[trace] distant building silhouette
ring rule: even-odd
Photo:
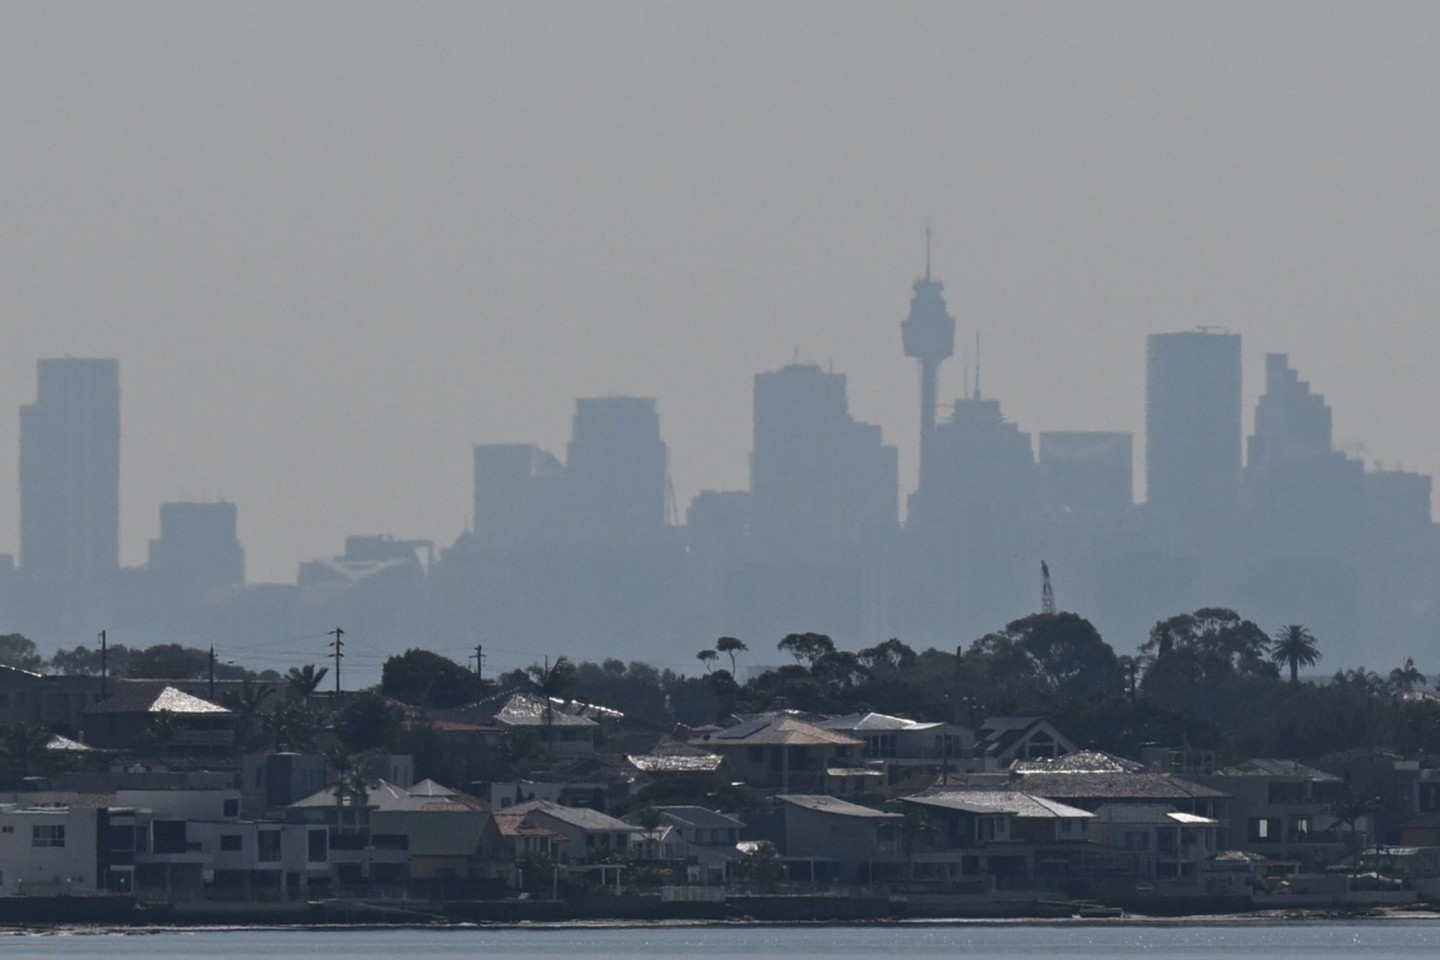
[[[572,436],[567,448],[566,479],[568,522],[575,536],[585,544],[652,541],[660,536],[665,526],[668,488],[668,455],[662,437],[655,398],[634,397],[600,397],[578,399],[572,423]]]
[[[949,420],[936,426],[928,472],[910,501],[905,538],[910,571],[901,589],[908,631],[924,642],[939,642],[942,637],[972,640],[1034,610],[1038,597],[1039,553],[1037,535],[1041,517],[1038,476],[1029,434],[1003,417],[999,401],[974,397],[956,402]]]
[[[1146,471],[1148,508],[1165,529],[1193,541],[1207,538],[1217,519],[1227,519],[1235,508],[1240,487],[1242,444],[1241,343],[1239,334],[1203,331],[1151,334],[1147,341],[1146,402]]]
[[[857,422],[848,411],[846,375],[824,371],[814,364],[792,364],[774,372],[757,374],[754,381],[754,426],[751,468],[751,533],[780,555],[830,556],[835,545],[867,542],[893,534],[898,522],[898,453],[894,447],[884,444],[879,426]]]
[[[1335,638],[1334,642],[1352,644],[1359,624],[1361,527],[1363,522],[1363,464],[1333,449],[1331,410],[1289,366],[1285,355],[1271,353],[1265,357],[1266,388],[1256,407],[1254,434],[1248,439],[1241,533],[1235,552],[1239,571],[1238,596],[1247,615],[1268,623],[1305,622],[1317,635]]]
[[[38,361],[36,402],[20,409],[20,491],[21,507],[19,628],[41,638],[84,631],[103,616],[118,573],[120,412],[118,362],[112,359],[61,358]]]
[[[1082,517],[1112,524],[1125,519],[1133,505],[1133,475],[1132,436],[1127,432],[1043,432],[1039,434],[1039,469],[1045,496],[1057,508],[1068,516]]]
[[[213,503],[181,502],[163,503],[160,508],[160,538],[150,541],[147,567],[152,589],[173,603],[194,603],[213,587],[242,585],[245,581],[245,554],[237,536],[237,509],[235,504],[222,501]]]
[[[727,623],[744,634],[785,636],[799,622],[841,637],[879,629],[884,617],[880,575],[898,527],[898,455],[895,447],[884,444],[880,427],[856,421],[849,412],[845,376],[808,364],[791,364],[777,371],[758,374],[754,381],[754,430],[748,521],[747,563],[728,575]]]
[[[516,444],[483,444],[474,446],[474,509],[473,530],[476,543],[485,548],[514,548],[541,540],[553,539],[556,533],[563,493],[564,468],[554,456],[534,445]]]
[[[920,368],[920,474],[924,475],[937,415],[937,385],[939,365],[953,354],[957,322],[949,315],[943,293],[943,284],[931,279],[929,241],[930,237],[927,229],[926,269],[924,277],[914,282],[909,313],[901,325],[904,355],[918,359]]]
[[[37,402],[21,407],[20,454],[21,522],[21,570],[29,579],[55,587],[82,587],[108,583],[118,569],[120,410],[118,360],[63,358],[38,361]]]

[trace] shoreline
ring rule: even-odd
[[[17,924],[0,926],[0,938],[50,936],[149,936],[171,934],[263,932],[368,932],[386,930],[453,932],[546,932],[585,930],[845,928],[901,927],[931,928],[944,927],[1141,927],[1164,928],[1195,927],[1300,926],[1335,924],[1440,923],[1440,911],[1380,909],[1360,911],[1269,912],[1164,916],[1127,915],[1116,917],[912,918],[861,920],[772,921],[743,919],[589,920],[496,922],[400,923],[113,924]]]

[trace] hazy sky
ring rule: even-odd
[[[1438,472],[1440,241],[1440,5],[1411,3],[771,3],[5,3],[0,19],[0,550],[18,550],[17,407],[33,398],[36,358],[70,354],[120,357],[123,395],[122,559],[141,563],[162,500],[227,498],[237,502],[251,579],[293,580],[298,560],[339,551],[345,533],[389,532],[448,544],[470,521],[472,443],[531,439],[562,455],[576,395],[656,395],[681,509],[698,489],[746,486],[753,375],[801,355],[849,374],[852,409],[900,446],[904,490],[914,478],[917,384],[898,335],[929,225],[965,356],[981,328],[984,387],[1024,429],[1143,430],[1144,334],[1205,324],[1243,333],[1250,409],[1266,351],[1282,351],[1335,409],[1338,437],[1365,442],[1365,459]],[[963,389],[959,356],[942,370],[942,400]]]

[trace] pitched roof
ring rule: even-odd
[[[627,761],[641,771],[648,773],[708,773],[718,771],[725,760],[717,754],[698,751],[691,755],[674,754],[627,755]]]
[[[153,713],[166,712],[185,715],[204,714],[232,714],[229,709],[184,692],[172,686],[132,685],[127,684],[119,687],[113,695],[84,709],[84,713]]]
[[[793,795],[780,794],[775,798],[802,809],[839,816],[879,820],[902,819],[902,815],[878,810],[825,795]]]
[[[481,799],[441,785],[432,780],[425,780],[409,788],[400,787],[383,780],[375,780],[366,789],[366,807],[381,812],[483,812],[489,810],[489,804]],[[331,785],[292,804],[291,807],[327,807],[336,805],[335,785]]]
[[[1144,764],[1097,750],[1084,750],[1064,756],[1054,758],[1018,759],[1011,765],[1010,771],[1020,773],[1082,773],[1139,772],[1145,769]]]
[[[570,807],[543,800],[533,800],[507,807],[505,812],[525,814],[536,813],[546,815],[580,829],[591,831],[631,831],[635,829],[632,825],[599,811],[588,808]]]
[[[534,824],[527,820],[527,815],[522,813],[512,813],[507,810],[493,814],[496,824],[502,836],[511,837],[539,836],[557,837],[556,832]]]
[[[737,818],[696,805],[658,806],[659,812],[675,820],[690,826],[706,829],[721,829],[742,828],[746,825]]]
[[[1141,772],[1088,773],[1084,772],[1048,773],[1020,773],[1017,783],[1028,793],[1063,799],[1165,800],[1222,798],[1228,795],[1220,791],[1170,774]]]
[[[1177,811],[1167,804],[1104,804],[1099,807],[1094,815],[1096,822],[1107,823],[1158,824],[1176,823],[1186,825],[1214,826],[1220,824],[1217,820]]]
[[[740,746],[769,745],[800,746],[860,746],[862,741],[788,716],[761,716],[707,736],[700,742],[714,746]]]
[[[1025,819],[1081,819],[1093,817],[1090,812],[1043,797],[1020,791],[1006,790],[937,790],[900,799],[908,802],[972,813],[1010,813]]]
[[[1216,776],[1262,776],[1292,778],[1299,778],[1314,782],[1341,782],[1342,778],[1306,765],[1294,760],[1263,759],[1257,758],[1217,770]]]
[[[865,732],[876,732],[929,729],[945,725],[937,722],[921,722],[901,717],[871,712],[869,713],[856,713],[819,721],[815,724],[825,729],[834,730]]]
[[[594,720],[567,710],[561,701],[551,700],[547,708],[547,699],[523,692],[506,692],[459,709],[433,712],[447,719],[467,721],[492,721],[503,726],[518,727],[594,727],[598,725]]]

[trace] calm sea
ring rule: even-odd
[[[646,958],[733,957],[760,960],[839,960],[882,957],[900,960],[967,957],[986,958],[1214,958],[1221,957],[1307,960],[1434,957],[1440,948],[1440,922],[1387,920],[1344,923],[1140,925],[1015,924],[995,926],[782,927],[584,928],[518,930],[212,931],[117,934],[74,933],[0,936],[0,958],[65,958],[227,960],[311,958],[410,960],[587,960],[591,958]]]

